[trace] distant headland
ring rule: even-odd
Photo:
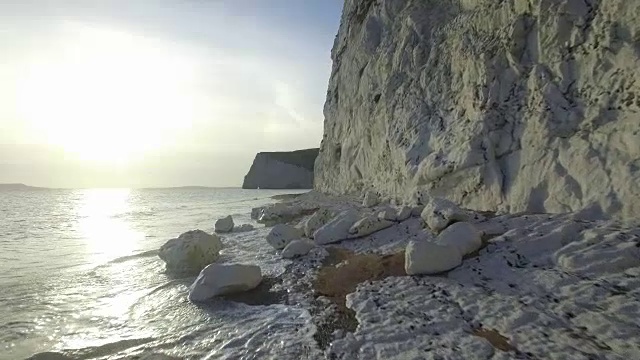
[[[245,177],[242,187],[244,189],[313,189],[314,164],[319,152],[319,148],[312,148],[302,150],[279,152],[261,152],[257,154],[253,162],[249,171]]]
[[[19,183],[9,183],[7,184],[0,184],[0,190],[40,190],[45,189],[47,188],[30,186],[25,184]]]

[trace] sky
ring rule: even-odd
[[[0,182],[49,187],[107,187],[240,186],[256,153],[262,151],[285,151],[318,146],[322,137],[323,107],[331,65],[330,52],[339,23],[342,0],[8,0],[0,3]]]

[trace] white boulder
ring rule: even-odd
[[[378,218],[390,221],[396,221],[397,217],[397,213],[395,209],[390,207],[387,207],[378,213]]]
[[[217,220],[215,224],[215,232],[218,233],[228,233],[232,231],[234,227],[234,223],[231,215],[229,215],[225,217]]]
[[[363,204],[362,202],[363,207],[371,207],[376,206],[379,202],[380,201],[378,193],[377,193],[373,191],[367,191],[364,195],[363,200]]]
[[[407,220],[412,214],[412,208],[408,206],[398,206],[400,207],[396,207],[396,221],[401,222]]]
[[[407,246],[405,252],[405,270],[408,275],[431,274],[435,274],[450,270],[458,266],[462,263],[462,256],[457,248],[449,245],[443,245],[427,241],[411,241]]]
[[[189,300],[196,302],[201,301],[205,301],[216,296],[229,294],[251,290],[259,285],[262,280],[262,276],[260,267],[254,265],[232,264],[210,264],[203,269],[190,287],[189,296]]]
[[[424,205],[416,205],[412,207],[411,216],[416,217],[420,217],[425,207]]]
[[[282,257],[288,259],[308,254],[316,245],[314,242],[307,239],[301,239],[299,240],[294,240],[289,243],[283,250],[281,254]]]
[[[395,223],[375,215],[371,215],[363,218],[359,220],[352,225],[349,230],[350,237],[359,237],[366,236],[373,233],[391,226]]]
[[[285,224],[278,224],[273,227],[269,233],[266,238],[267,242],[274,248],[279,250],[284,248],[292,241],[300,238],[304,235],[302,230],[293,226]]]
[[[462,256],[470,254],[478,250],[482,245],[481,234],[474,225],[464,222],[458,222],[449,226],[437,236],[436,243],[443,245],[447,245],[452,246],[458,249]]]
[[[411,217],[412,212],[412,208],[408,206],[398,206],[394,207],[388,207],[384,209],[378,213],[378,217],[385,220],[397,222],[401,222]]]
[[[251,209],[251,216],[250,214],[251,219],[257,220],[260,216],[263,210],[263,207],[256,207]]]
[[[459,207],[455,203],[443,198],[430,198],[421,214],[422,218],[430,229],[435,232],[439,232],[448,226],[451,222],[458,221],[467,221],[469,217],[467,212]]]
[[[257,222],[270,226],[281,223],[285,223],[303,215],[304,212],[310,210],[298,204],[284,203],[276,203],[256,210],[258,214]],[[252,216],[254,215],[254,211],[252,209]]]
[[[253,225],[249,224],[242,224],[239,226],[234,228],[238,232],[246,232],[254,230],[255,228]]]
[[[322,245],[333,243],[346,239],[350,237],[349,230],[355,222],[359,220],[359,215],[357,211],[352,209],[341,212],[330,221],[315,231],[314,235],[313,235],[315,243]]]
[[[309,238],[312,238],[315,231],[324,225],[331,220],[334,215],[331,211],[325,208],[322,208],[318,210],[311,216],[302,223],[302,227],[304,230],[304,235]]]
[[[182,234],[178,238],[172,239],[162,245],[159,251],[159,256],[166,264],[167,270],[171,271],[180,272],[197,273],[206,266],[216,261],[219,257],[219,251],[223,248],[223,244],[218,236],[214,234],[209,234],[201,230],[193,230]]]

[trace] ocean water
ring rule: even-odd
[[[54,352],[78,359],[122,359],[161,355],[190,359],[300,358],[308,348],[313,348],[313,328],[306,310],[284,305],[253,306],[222,300],[196,306],[186,299],[190,279],[177,279],[164,272],[164,264],[157,256],[157,249],[166,241],[190,229],[212,230],[216,218],[232,214],[236,224],[253,223],[249,215],[252,207],[274,202],[271,196],[295,191],[184,188],[135,190],[114,189],[0,191],[0,359],[23,359],[38,353]],[[263,273],[277,275],[287,265],[264,240],[267,229],[261,228],[251,232],[232,234],[224,237],[225,247],[221,261],[236,261],[261,265]]]

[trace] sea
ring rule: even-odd
[[[268,230],[250,219],[250,208],[275,202],[274,195],[306,192],[291,190],[286,191],[201,188],[176,188],[172,189],[40,189],[0,191],[0,359],[112,359],[273,359],[301,358],[303,349],[314,348],[313,327],[306,309],[281,304],[251,305],[225,300],[215,300],[205,304],[192,304],[187,298],[189,284],[194,279],[176,278],[165,272],[164,264],[156,254],[162,244],[188,230],[199,229],[212,232],[216,218],[232,215],[236,224],[253,224],[259,228],[250,232],[225,235],[221,261],[259,264],[264,274],[279,275],[287,264],[264,240]]]

